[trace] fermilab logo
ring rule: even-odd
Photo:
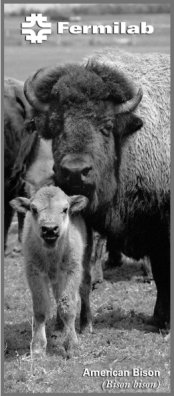
[[[31,15],[25,17],[25,22],[22,23],[22,34],[25,35],[25,39],[31,43],[34,44],[42,44],[42,42],[47,40],[47,36],[51,34],[51,23],[47,21],[47,17],[42,15],[41,13],[35,14],[36,13],[31,13]]]
[[[126,21],[118,22],[114,22],[110,25],[73,25],[66,21],[64,22],[57,22],[57,34],[60,35],[69,33],[70,34],[90,34],[94,35],[95,34],[106,35],[111,34],[116,35],[127,34],[131,35],[138,34],[150,34],[154,33],[154,27],[148,24],[144,21],[140,22],[139,25],[128,25]],[[25,37],[26,40],[33,44],[41,44],[42,42],[47,40],[47,36],[52,33],[51,28],[51,23],[47,21],[47,17],[42,15],[41,13],[36,14],[31,12],[31,15],[25,17],[25,22],[22,23],[22,33]]]

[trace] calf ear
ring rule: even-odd
[[[30,209],[30,200],[28,198],[22,197],[18,197],[10,201],[10,204],[14,210],[15,209],[18,212],[22,213],[26,213],[28,209],[29,211]]]
[[[114,130],[116,135],[122,138],[123,138],[132,134],[138,130],[143,126],[143,121],[136,115],[134,113],[128,112],[129,113],[118,114],[115,119]]]
[[[75,195],[71,197],[70,198],[70,206],[69,213],[72,215],[77,214],[83,211],[87,206],[89,201],[88,202],[88,198],[82,195]]]

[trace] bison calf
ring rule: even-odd
[[[49,298],[49,283],[51,283],[53,293],[57,303],[57,315],[63,321],[65,333],[64,346],[68,350],[78,342],[75,327],[78,297],[80,293],[81,301],[80,324],[81,330],[88,326],[90,331],[92,330],[91,317],[89,301],[89,294],[91,286],[90,264],[90,260],[92,245],[92,238],[80,213],[86,206],[89,200],[85,197],[80,195],[68,197],[60,188],[53,186],[49,186],[40,188],[31,199],[20,197],[12,200],[11,204],[18,211],[27,211],[24,225],[23,236],[23,246],[27,277],[33,300],[34,322],[34,328],[31,346],[34,353],[41,354],[45,352],[47,342],[45,328],[45,323],[48,316],[50,303]]]

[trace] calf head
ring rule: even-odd
[[[76,215],[84,210],[87,205],[88,201],[86,197],[80,195],[68,197],[60,188],[53,186],[46,186],[48,187],[43,187],[37,191],[35,195],[30,199],[22,197],[19,197],[11,201],[13,208],[19,212],[23,212],[30,211],[31,215],[32,223],[32,229],[37,236],[42,240],[43,246],[47,248],[51,248],[56,247],[58,241],[64,237],[68,231],[69,224],[71,216]]]
[[[90,202],[90,211],[94,213],[99,206],[108,204],[116,194],[117,188],[121,150],[124,140],[131,134],[141,128],[142,120],[133,113],[142,98],[142,90],[136,91],[134,87],[121,72],[113,70],[101,65],[91,63],[86,66],[70,66],[39,70],[33,77],[28,79],[25,84],[25,93],[28,100],[35,107],[35,117],[37,130],[46,138],[53,138],[53,147],[54,167],[56,182],[67,194],[82,194],[88,197]]]

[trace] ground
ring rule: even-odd
[[[21,253],[13,253],[11,250],[16,243],[17,237],[17,225],[15,221],[11,228],[8,241],[9,253],[5,258],[4,267],[5,286],[4,293],[4,304],[5,308],[4,319],[5,326],[4,335],[4,392],[35,393],[41,392],[55,393],[65,393],[102,392],[102,387],[107,392],[157,392],[170,392],[170,337],[166,332],[158,331],[147,323],[152,314],[156,297],[156,290],[154,282],[144,283],[141,269],[138,263],[123,264],[123,266],[104,271],[104,282],[91,292],[91,304],[93,319],[93,334],[79,334],[79,316],[76,325],[79,341],[79,345],[74,355],[68,359],[62,346],[62,332],[55,329],[55,322],[56,308],[53,298],[50,318],[47,324],[47,336],[48,342],[46,358],[34,360],[30,354],[30,344],[32,332],[32,306],[30,293],[25,276],[23,257]],[[106,377],[98,376],[89,376],[88,370],[128,370],[129,376]],[[145,377],[132,377],[132,371],[135,367],[145,370],[153,370],[153,376]],[[156,378],[154,370],[160,370],[160,376]],[[145,384],[146,388],[133,388]]]

